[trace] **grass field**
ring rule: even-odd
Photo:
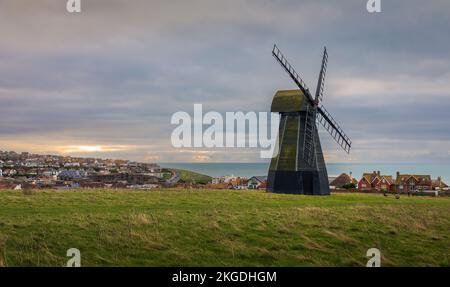
[[[366,264],[366,250],[373,247],[380,248],[382,255],[382,266],[450,266],[450,198],[404,197],[397,199],[375,194],[336,194],[325,197],[315,197],[273,194],[253,191],[173,190],[140,191],[120,190],[92,190],[58,191],[48,190],[26,195],[19,191],[0,191],[0,266],[65,266],[67,259],[66,250],[73,247],[81,250],[81,265],[86,266],[362,266]]]
[[[206,184],[210,182],[211,182],[212,177],[202,174],[186,170],[178,169],[173,169],[171,170],[177,171],[180,177],[180,180],[183,182],[189,183]]]

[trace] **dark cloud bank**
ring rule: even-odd
[[[83,12],[77,15],[65,12],[65,1],[45,1],[5,0],[0,3],[0,149],[28,149],[50,152],[62,152],[61,146],[84,145],[118,146],[122,148],[90,153],[94,155],[165,161],[194,161],[199,154],[192,151],[180,152],[172,148],[170,142],[170,116],[177,111],[193,112],[193,103],[202,103],[205,110],[228,111],[268,111],[272,95],[277,89],[294,88],[293,84],[271,57],[270,52],[274,41],[279,45],[311,88],[315,88],[323,44],[328,46],[330,56],[324,103],[354,141],[353,153],[348,157],[324,134],[324,147],[330,161],[382,161],[386,162],[415,161],[450,162],[450,40],[447,36],[450,25],[450,3],[446,1],[383,1],[383,13],[367,14],[364,1],[129,1],[110,0],[83,1]],[[258,161],[258,152],[242,150],[205,150],[201,158],[213,161]]]

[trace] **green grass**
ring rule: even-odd
[[[211,182],[212,177],[207,175],[202,174],[186,170],[178,169],[171,169],[176,171],[179,173],[181,181],[184,182],[193,182],[199,184],[206,184],[210,182]]]
[[[383,266],[450,266],[450,198],[408,197],[395,198],[374,194],[335,194],[331,196],[320,197],[272,194],[259,191],[169,190],[141,191],[119,190],[93,190],[59,191],[48,190],[26,195],[19,191],[0,191],[0,266],[64,266],[67,259],[66,250],[73,247],[80,249],[82,266],[364,266],[367,260],[365,256],[367,249],[374,247],[381,249]]]

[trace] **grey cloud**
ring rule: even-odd
[[[429,157],[450,162],[448,155],[450,92],[446,92],[449,82],[450,42],[445,35],[450,24],[450,3],[443,1],[383,1],[383,14],[371,15],[365,11],[365,1],[136,1],[112,0],[83,1],[83,12],[79,15],[66,14],[64,1],[45,0],[41,1],[7,0],[0,4],[0,112],[5,121],[0,122],[0,140],[31,139],[50,134],[55,141],[80,144],[117,144],[135,146],[133,150],[102,153],[107,156],[141,158],[148,145],[159,145],[159,149],[150,155],[161,154],[161,161],[192,160],[192,154],[176,152],[170,145],[170,115],[181,110],[192,113],[193,103],[204,103],[204,110],[229,111],[265,111],[269,109],[271,98],[277,89],[296,88],[270,55],[272,44],[276,41],[311,88],[315,88],[323,45],[328,45],[330,57],[324,103],[355,142],[352,160],[375,159],[392,147],[391,160],[406,160],[397,150],[408,149],[422,161],[426,156],[416,152],[423,146],[433,141],[432,146],[439,152]],[[257,151],[239,150],[224,151],[218,150],[210,154],[210,160],[259,160]],[[336,145],[324,135],[324,148],[333,160],[344,161],[348,157],[336,151]],[[362,79],[386,86],[381,88],[356,87],[357,81]],[[396,146],[389,145],[390,140],[396,140]]]

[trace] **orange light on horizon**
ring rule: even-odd
[[[63,146],[58,148],[58,150],[62,153],[83,153],[102,152],[110,152],[127,150],[129,148],[126,146],[111,146],[91,145],[70,145],[68,146]]]

